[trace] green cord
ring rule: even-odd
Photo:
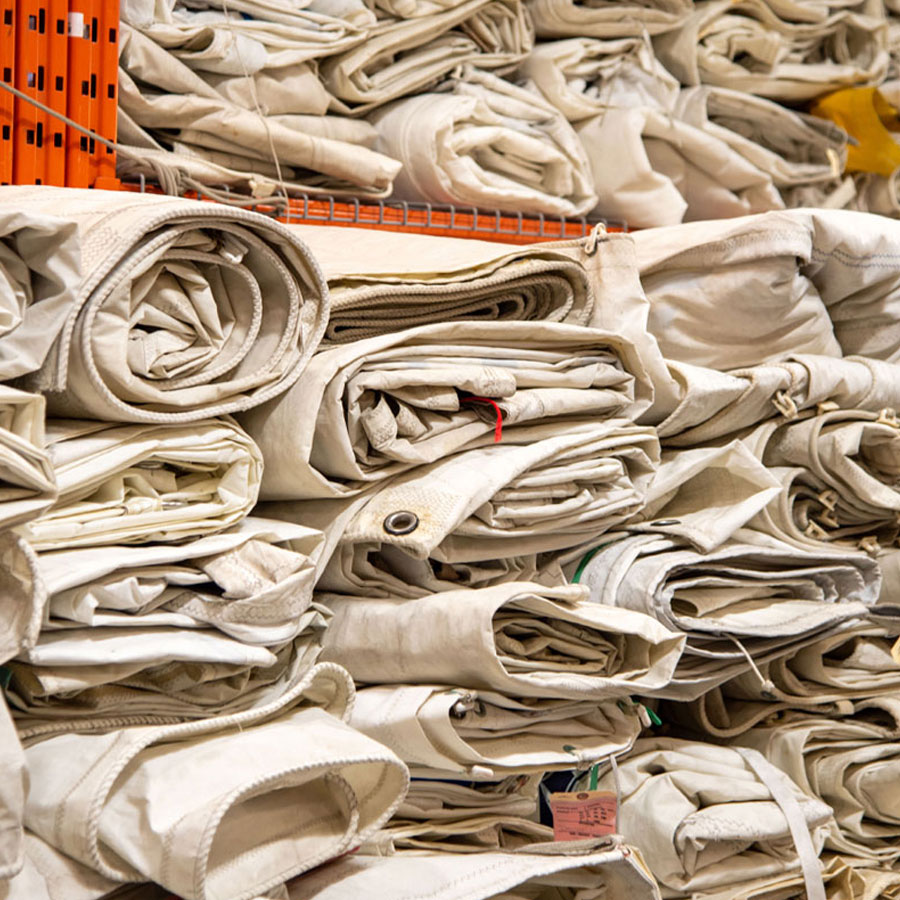
[[[589,790],[593,791],[597,790],[598,784],[598,770],[599,764],[594,764],[590,771],[589,782]]]
[[[659,726],[663,724],[662,720],[654,710],[648,706],[644,705],[649,717],[650,717],[651,721],[655,726]]]
[[[570,583],[575,584],[579,583],[584,570],[587,565],[599,551],[612,544],[625,539],[629,535],[623,535],[605,543],[601,544],[589,551],[583,556],[576,569],[571,579]]]

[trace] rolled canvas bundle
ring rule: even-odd
[[[41,369],[29,382],[43,391],[53,414],[111,421],[186,422],[249,408],[286,389],[299,375],[321,338],[328,312],[327,289],[315,262],[301,241],[269,217],[235,208],[163,196],[146,197],[122,192],[80,191],[22,186],[4,189],[1,203],[39,215],[62,213],[75,230],[74,247],[82,256],[72,273],[63,327]]]

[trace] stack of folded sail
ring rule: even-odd
[[[646,615],[589,604],[585,588],[565,585],[558,558],[638,512],[659,459],[654,429],[634,423],[652,400],[644,348],[621,334],[587,325],[604,319],[598,287],[584,264],[597,256],[612,264],[616,250],[594,240],[588,257],[583,242],[513,250],[423,238],[399,244],[391,235],[349,234],[347,240],[360,241],[360,259],[347,258],[311,229],[297,229],[321,250],[334,297],[333,327],[296,387],[241,417],[265,457],[261,512],[325,531],[331,555],[317,584],[316,598],[331,614],[321,659],[347,667],[358,687],[351,725],[394,750],[412,769],[415,785],[393,821],[365,847],[371,852],[469,852],[520,848],[523,853],[553,836],[537,819],[537,777],[623,752],[639,734],[641,717],[627,696],[668,684],[684,641]],[[393,320],[382,312],[393,299]]]
[[[671,698],[658,711],[690,744],[665,738],[639,741],[614,770],[600,770],[599,787],[620,790],[621,832],[640,847],[670,897],[831,896],[833,890],[862,891],[861,896],[890,896],[897,888],[886,871],[895,862],[898,813],[891,789],[897,733],[896,702],[900,669],[892,649],[897,632],[897,406],[900,396],[894,309],[900,232],[859,213],[823,212],[770,213],[734,223],[706,223],[639,233],[634,239],[650,306],[648,322],[667,358],[679,401],[658,414],[663,459],[643,514],[624,532],[608,534],[577,572],[600,602],[645,611],[688,638],[672,682],[655,696]],[[763,813],[760,796],[738,798],[734,789],[744,778],[712,761],[726,752],[763,783],[781,812]],[[713,479],[708,464],[727,453],[732,457]],[[860,868],[853,881],[839,874],[847,864]],[[788,775],[795,802],[776,784]]]
[[[208,0],[204,2],[129,0],[122,7],[119,108],[122,175],[151,177],[170,192],[199,187],[222,199],[284,201],[284,195],[321,194],[431,202],[557,216],[594,214],[644,227],[805,206],[846,207],[900,214],[895,178],[883,172],[845,176],[849,135],[829,119],[810,115],[811,103],[834,91],[881,84],[896,74],[898,15],[894,0],[845,0],[812,4],[783,0],[654,0],[582,3],[578,0],[317,0],[294,6],[254,0]]]
[[[795,898],[896,897],[898,694],[900,687],[898,438],[900,233],[858,213],[775,212],[753,218],[518,248],[332,229],[288,228],[249,213],[177,200],[11,189],[8,331],[0,337],[0,362],[46,397],[4,386],[0,439],[6,465],[1,505],[3,714],[0,855],[9,900],[49,896],[60,878],[83,900],[97,900],[125,882],[154,882],[186,900],[405,898]],[[559,786],[616,795],[618,833],[568,841],[542,802]],[[24,370],[15,342],[31,329],[52,334]]]
[[[347,673],[335,664],[316,664],[330,613],[312,597],[325,537],[314,529],[253,516],[264,467],[260,450],[232,416],[286,390],[297,379],[323,334],[328,311],[327,287],[307,247],[281,225],[255,214],[176,199],[15,187],[0,194],[0,217],[9,228],[8,329],[0,339],[0,356],[24,384],[44,389],[44,398],[3,386],[3,441],[4,687],[18,739],[3,705],[0,872],[9,882],[4,897],[77,896],[96,899],[129,882],[155,882],[190,900],[254,896],[349,849],[378,830],[405,794],[409,774],[397,756],[347,725],[355,691]],[[17,350],[28,333],[41,336],[22,357]]]

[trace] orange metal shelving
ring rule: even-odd
[[[87,127],[108,141],[116,141],[118,13],[118,0],[0,0],[0,82],[21,92],[17,96],[0,87],[0,184],[49,184],[82,187],[118,187],[115,175],[115,152],[66,124],[63,120],[31,103],[29,97],[56,113]]]

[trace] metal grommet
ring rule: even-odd
[[[390,514],[384,519],[383,526],[384,530],[389,534],[394,535],[404,535],[412,532],[418,527],[419,521],[418,516],[409,511],[397,511]]]
[[[658,520],[651,523],[651,527],[664,527],[677,525],[681,524],[681,520],[675,519],[661,519],[663,520]]]

